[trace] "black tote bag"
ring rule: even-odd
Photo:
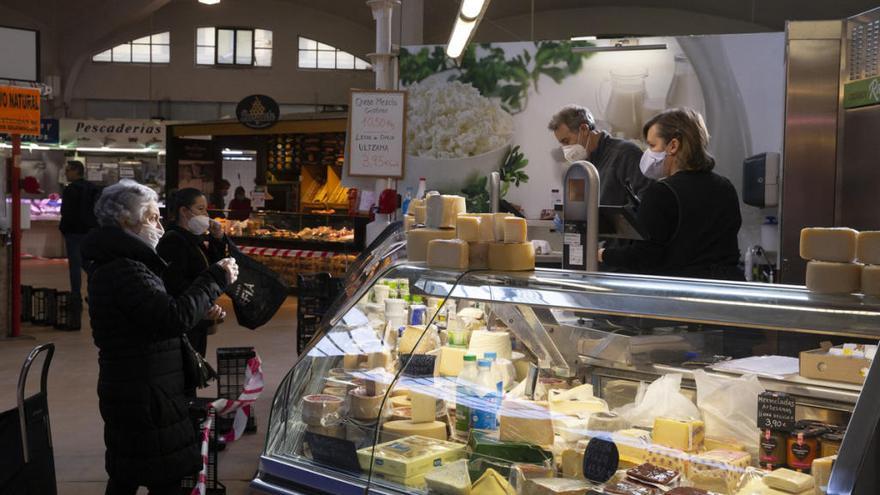
[[[229,255],[236,260],[239,270],[237,281],[226,288],[226,293],[232,300],[237,321],[240,325],[253,330],[267,323],[275,314],[284,302],[289,292],[288,286],[279,275],[267,267],[243,253],[230,240],[229,244]]]

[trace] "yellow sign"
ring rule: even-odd
[[[0,133],[27,135],[40,136],[40,89],[0,86]]]

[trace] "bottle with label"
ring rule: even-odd
[[[476,356],[472,354],[468,354],[464,356],[464,366],[456,381],[455,437],[462,441],[467,441],[471,425],[471,411],[469,405],[472,400],[474,388],[478,374]]]
[[[478,360],[478,374],[476,384],[476,400],[478,404],[471,412],[472,420],[472,427],[476,429],[487,430],[495,430],[498,426],[497,418],[500,405],[501,396],[498,390],[498,386],[496,378],[492,375],[492,362],[486,359]]]
[[[484,352],[484,359],[491,360],[491,372],[493,377],[496,381],[497,389],[500,395],[503,393],[503,375],[501,372],[499,365],[497,361],[497,352]]]
[[[410,203],[413,198],[413,191],[411,186],[408,186],[406,189],[405,195],[401,205],[401,215],[407,215]]]

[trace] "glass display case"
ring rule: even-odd
[[[350,279],[346,296],[280,385],[273,402],[267,440],[253,488],[264,493],[395,493],[640,494],[877,493],[877,440],[879,372],[873,359],[880,330],[880,302],[856,296],[816,296],[801,288],[543,269],[525,272],[443,271],[399,259],[400,238],[393,235],[359,271],[363,284]]]

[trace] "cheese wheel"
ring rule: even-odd
[[[507,359],[511,359],[512,353],[512,346],[509,332],[482,330],[476,330],[471,333],[468,352],[481,357],[487,352],[495,352],[498,358]]]
[[[423,225],[426,223],[427,215],[427,209],[425,205],[420,205],[416,206],[412,206],[412,210],[415,223],[419,225]]]
[[[474,215],[459,215],[456,221],[456,238],[469,242],[476,242],[480,241],[480,232],[481,218]]]
[[[503,243],[498,242],[489,244],[488,255],[489,269],[499,271],[515,271],[534,270],[535,266],[535,253],[533,245],[529,242],[517,243]]]
[[[880,265],[880,231],[863,231],[858,234],[857,241],[857,257],[859,262],[867,264],[876,264]]]
[[[427,263],[430,268],[461,270],[467,270],[469,263],[469,246],[466,241],[459,239],[435,239],[428,242],[427,257]]]
[[[862,268],[861,279],[861,292],[867,296],[871,296],[880,297],[880,265],[866,265]]]
[[[348,389],[341,387],[325,387],[322,393],[327,395],[331,395],[345,398],[348,392]]]
[[[346,430],[345,425],[339,424],[341,425],[327,426],[328,427],[320,426],[314,426],[310,425],[306,427],[306,431],[317,434],[325,436],[343,439],[346,437]]]
[[[409,395],[401,395],[399,396],[392,396],[390,400],[391,403],[394,408],[400,408],[402,407],[411,408],[412,404],[411,400]]]
[[[315,394],[303,397],[302,404],[302,420],[306,425],[313,426],[323,426],[338,419],[339,412],[344,402],[340,397],[327,394]]]
[[[806,277],[806,286],[811,291],[823,294],[847,294],[861,291],[861,279],[862,265],[847,263],[839,263],[816,261],[811,261],[807,264]]]
[[[489,244],[484,242],[471,242],[469,245],[469,269],[473,270],[484,269],[488,269],[488,256]]]
[[[508,217],[504,219],[504,243],[523,243],[527,241],[527,223],[524,218],[514,217]]]
[[[391,420],[399,420],[408,419],[406,420],[412,419],[412,411],[410,407],[394,407],[392,413]]]
[[[375,420],[379,418],[381,406],[385,395],[368,396],[365,388],[357,388],[349,391],[349,417],[360,420]]]
[[[420,228],[411,230],[406,233],[407,241],[407,260],[414,262],[421,262],[426,261],[427,257],[428,244],[431,240],[440,239],[453,239],[455,236],[455,230],[445,229]]]
[[[858,231],[848,228],[805,228],[801,230],[800,243],[800,257],[807,260],[848,263],[855,261]]]
[[[382,426],[382,443],[399,439],[408,436],[417,435],[432,438],[443,441],[447,441],[447,434],[446,423],[439,421],[434,421],[422,423],[415,423],[411,420],[394,420],[385,422]]]
[[[505,219],[513,216],[507,213],[493,213],[493,219],[494,241],[497,242],[504,242],[504,229]]]
[[[455,228],[458,215],[466,212],[466,202],[464,197],[455,195],[431,195],[426,198],[427,212],[426,225],[430,228]]]

